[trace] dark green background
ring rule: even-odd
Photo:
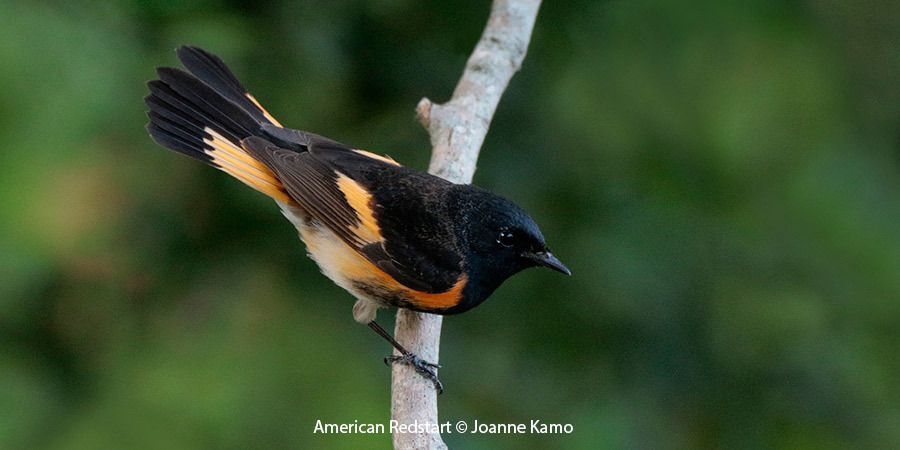
[[[882,1],[636,1],[548,1],[541,10],[528,58],[500,104],[474,182],[512,199],[534,214],[553,248],[576,274],[569,278],[547,271],[530,270],[509,281],[482,308],[445,321],[441,363],[447,391],[440,399],[441,419],[515,424],[533,419],[574,424],[575,433],[561,436],[444,436],[456,448],[900,448],[900,3]],[[221,55],[276,117],[285,123],[392,156],[411,167],[426,168],[430,145],[412,110],[421,96],[446,101],[485,22],[487,1],[265,1],[252,6],[200,0],[49,2],[0,0],[0,447],[69,449],[328,448],[388,447],[389,435],[313,436],[314,422],[386,422],[389,415],[389,371],[381,362],[388,345],[351,319],[352,298],[321,276],[272,202],[219,172],[154,145],[146,135],[143,97],[155,66],[176,64],[173,49],[183,43],[199,44]]]

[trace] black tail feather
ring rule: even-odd
[[[159,118],[164,119],[178,125],[182,128],[193,133],[202,133],[205,125],[201,115],[192,115],[188,106],[182,103],[178,102],[170,95],[163,93],[165,85],[157,87],[151,87],[153,94],[149,95],[145,98],[145,102],[150,108],[149,115],[154,122]]]
[[[211,164],[211,158],[203,151],[209,147],[203,141],[211,137],[206,128],[216,132],[232,142],[239,143],[242,139],[259,133],[260,123],[252,117],[244,110],[218,94],[211,88],[185,72],[170,68],[160,68],[158,72],[161,79],[148,82],[150,93],[145,99],[145,103],[150,109],[148,115],[150,122],[147,129],[156,142],[166,147]]]
[[[240,139],[259,133],[261,124],[242,108],[221,95],[213,89],[193,76],[179,69],[163,67],[157,70],[160,80],[173,92],[194,107],[195,111],[203,114]]]
[[[186,139],[178,134],[173,133],[163,125],[156,121],[151,121],[147,127],[150,134],[157,143],[165,147],[188,156],[195,158],[211,165],[215,165],[212,157],[204,152],[194,139]]]
[[[223,89],[236,89],[241,85],[235,80],[229,81],[230,72],[219,73],[220,81],[232,83],[231,87],[222,84],[211,86],[193,75],[175,68],[158,68],[159,79],[148,82],[150,93],[145,99],[150,121],[147,128],[152,138],[162,146],[202,161],[220,169],[241,181],[278,201],[287,202],[291,201],[277,178],[271,170],[242,148],[241,141],[249,137],[261,134],[261,126],[273,127],[272,121],[259,118],[229,98],[234,92],[229,93]],[[251,97],[242,97],[245,101],[250,102]]]
[[[211,87],[221,95],[242,108],[260,123],[273,123],[260,106],[252,100],[248,91],[220,58],[200,48],[192,46],[182,46],[177,49],[177,56],[190,73]]]

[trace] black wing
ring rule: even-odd
[[[391,160],[382,158],[309,133],[295,132],[301,134],[295,145],[303,148],[286,149],[258,136],[245,139],[242,144],[246,150],[262,161],[275,172],[291,197],[314,218],[327,226],[349,245],[400,283],[414,290],[431,293],[445,292],[454,286],[462,272],[462,261],[456,248],[456,240],[451,228],[452,219],[446,213],[445,196],[452,184],[434,176],[399,166]],[[289,140],[289,135],[274,137],[278,140]]]

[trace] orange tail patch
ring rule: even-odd
[[[238,179],[244,183],[278,201],[285,203],[292,203],[282,184],[270,169],[250,156],[239,146],[231,142],[213,129],[207,127],[203,130],[210,136],[202,141],[212,149],[205,149],[205,153],[211,156],[215,164],[222,170]]]

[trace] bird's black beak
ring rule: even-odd
[[[537,265],[546,267],[567,275],[571,275],[571,271],[555,256],[550,251],[542,251],[538,252],[527,252],[523,254],[523,257],[532,261]]]

